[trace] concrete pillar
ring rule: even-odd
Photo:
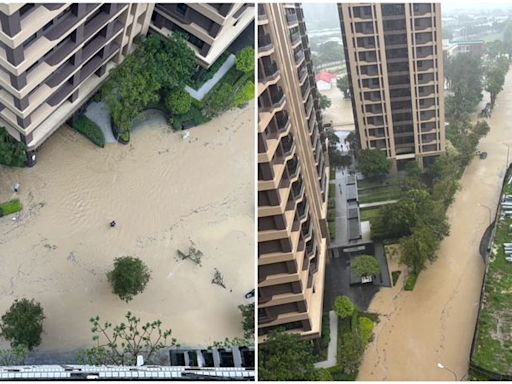
[[[31,122],[30,116],[29,116],[25,118],[20,118],[22,117],[17,116],[17,123],[21,128],[25,128],[29,126]]]
[[[12,65],[16,66],[20,64],[24,59],[24,53],[23,46],[20,45],[14,49],[6,46],[5,48],[7,59]]]
[[[27,83],[26,78],[26,71],[18,76],[14,75],[15,74],[10,74],[10,78],[11,84],[15,89],[20,90],[24,87],[25,87]]]
[[[20,15],[18,11],[10,15],[7,15],[0,11],[0,21],[3,32],[7,35],[11,37],[15,36],[15,35],[21,31],[21,20]]]
[[[21,111],[22,111],[27,108],[29,104],[28,101],[28,96],[26,96],[22,98],[14,98],[14,103],[16,107],[17,108]]]

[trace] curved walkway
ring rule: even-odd
[[[338,317],[332,309],[329,313],[330,335],[330,341],[328,347],[328,356],[327,360],[320,362],[316,363],[315,366],[317,368],[329,368],[335,366],[337,362],[337,339],[338,321]]]
[[[358,380],[450,380],[454,377],[449,370],[456,372],[458,378],[464,377],[468,369],[471,343],[477,318],[478,306],[484,266],[479,250],[480,240],[490,223],[488,208],[495,212],[507,161],[507,145],[512,145],[512,134],[509,123],[512,119],[512,110],[508,104],[512,97],[512,76],[510,72],[506,78],[504,89],[500,94],[492,117],[489,122],[491,129],[488,135],[480,141],[479,150],[489,152],[486,160],[474,159],[466,170],[461,180],[461,187],[448,211],[448,216],[451,227],[450,234],[443,241],[438,252],[438,259],[420,275],[414,291],[410,292],[383,289],[375,296],[369,310],[380,314],[380,322],[376,327],[374,340],[367,349],[358,376]],[[438,363],[442,364],[446,369],[438,368]]]

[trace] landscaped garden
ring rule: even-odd
[[[389,177],[382,181],[378,181],[365,179],[358,181],[358,185],[359,201],[361,204],[372,203],[391,200],[396,200],[400,198],[402,191],[400,181],[398,177]]]
[[[122,64],[113,69],[110,77],[101,90],[101,96],[110,109],[114,135],[120,142],[127,143],[130,139],[130,131],[137,117],[146,109],[154,108],[166,111],[170,117],[169,123],[173,129],[180,130],[202,124],[223,112],[235,107],[243,107],[255,96],[254,78],[254,49],[250,47],[243,48],[237,55],[236,63],[202,100],[196,100],[185,91],[186,84],[199,86],[211,78],[224,62],[221,57],[209,70],[200,69],[196,63],[194,52],[178,32],[168,38],[151,35],[142,40],[136,50],[125,59]]]
[[[473,363],[484,369],[501,374],[512,375],[512,262],[505,260],[504,243],[512,243],[512,218],[508,217],[500,220],[497,225],[494,241],[487,269],[486,283],[484,289],[482,304],[479,317],[476,344],[476,348],[472,357]],[[505,194],[512,194],[512,186],[508,183],[505,188]],[[508,173],[506,180],[511,177]]]

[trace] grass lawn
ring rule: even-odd
[[[377,217],[380,216],[380,212],[379,207],[375,207],[377,208],[364,208],[360,210],[361,220],[362,221],[371,221]]]
[[[359,190],[359,202],[362,204],[380,202],[380,201],[395,200],[399,199],[402,191],[399,185],[388,185],[386,186],[380,186],[369,189],[363,190]]]
[[[0,206],[0,217],[9,215],[17,212],[21,210],[22,209],[22,205],[19,199],[14,199],[7,202],[1,203]]]
[[[489,262],[483,302],[478,323],[479,329],[477,339],[477,347],[473,357],[473,362],[485,369],[510,375],[512,374],[512,263],[506,261],[502,243],[512,242],[512,232],[508,229],[512,223],[512,219],[508,218],[498,223],[491,256]],[[506,186],[506,193],[512,193],[512,187]]]
[[[409,291],[415,290],[414,289],[415,285],[417,281],[419,275],[418,274],[411,273],[408,277],[404,286],[404,290]]]

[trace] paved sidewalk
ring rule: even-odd
[[[236,63],[236,59],[235,55],[231,54],[211,79],[204,83],[197,91],[192,88],[186,85],[185,90],[195,99],[201,101],[205,96],[224,76]]]
[[[330,340],[328,348],[328,356],[327,360],[321,362],[315,363],[315,368],[329,368],[335,366],[337,361],[337,339],[338,321],[338,317],[332,309],[329,313],[330,335]]]
[[[387,201],[382,201],[371,203],[360,204],[359,208],[367,208],[376,207],[384,205],[391,204],[398,202],[400,200],[385,200]]]

